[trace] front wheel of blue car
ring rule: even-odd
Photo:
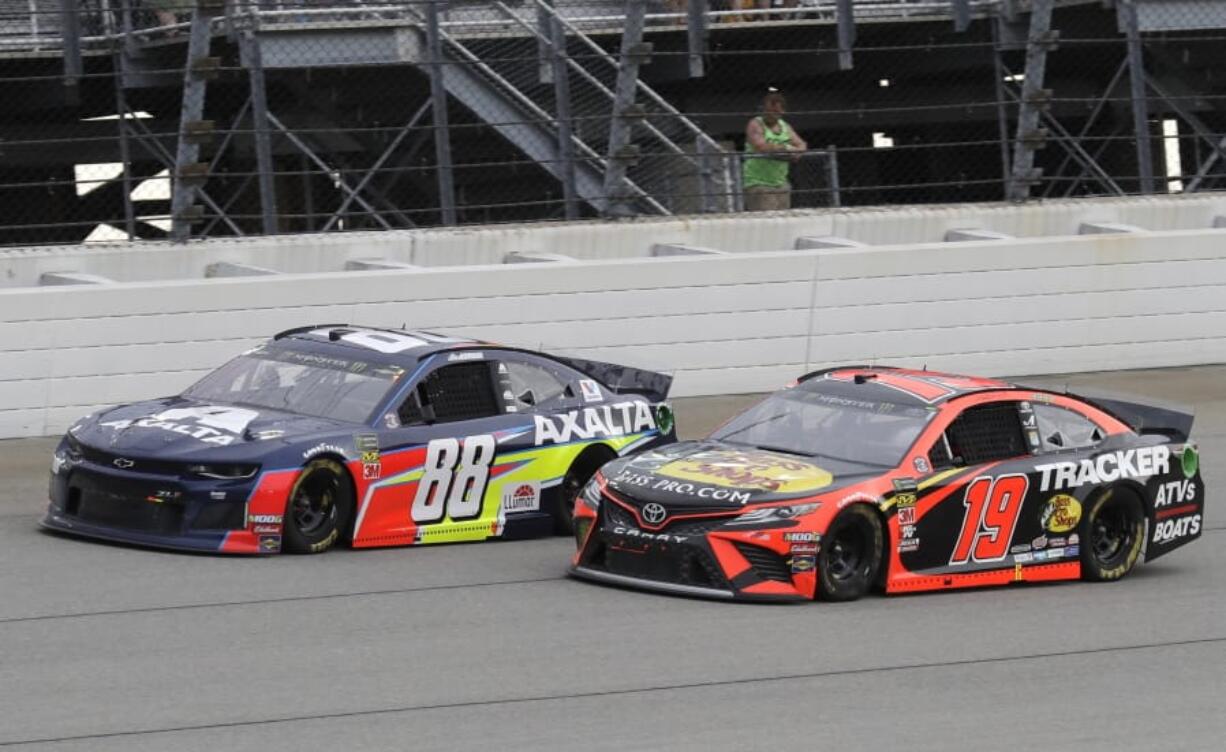
[[[332,547],[346,528],[354,506],[352,487],[344,467],[336,460],[320,458],[308,463],[296,481],[290,494],[284,521],[284,550],[293,553],[320,553]]]
[[[818,596],[825,601],[848,601],[855,600],[866,594],[876,581],[882,555],[884,536],[880,519],[874,510],[863,504],[854,504],[841,512],[833,521],[822,538],[818,564]]]

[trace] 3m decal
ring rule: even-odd
[[[1059,494],[1047,500],[1040,515],[1040,523],[1045,530],[1053,534],[1066,533],[1075,529],[1081,518],[1082,510],[1080,502],[1072,496]],[[1052,539],[1051,545],[1064,545],[1056,542],[1057,539]]]
[[[1170,448],[1164,445],[1109,452],[1092,459],[1083,459],[1078,462],[1061,462],[1037,465],[1036,469],[1042,474],[1040,491],[1059,490],[1090,484],[1108,483],[1120,479],[1165,474],[1170,471]]]
[[[969,561],[982,562],[999,561],[1006,556],[1029,483],[1027,476],[1022,473],[997,477],[983,476],[974,479],[968,486],[964,500],[967,511],[958,541],[950,560],[951,565],[964,564]]]
[[[434,439],[428,444],[424,470],[411,507],[411,518],[418,523],[433,523],[442,520],[445,515],[454,521],[479,517],[495,451],[495,440],[492,435],[484,434],[464,438],[463,445],[455,438]]]
[[[914,505],[899,507],[897,512],[898,522],[900,526],[905,525],[914,525],[916,520],[916,509]]]

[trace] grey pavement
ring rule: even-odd
[[[1035,378],[1047,384],[1087,385],[1192,403],[1209,496],[1203,539],[1110,585],[1068,583],[864,599],[856,603],[771,606],[716,603],[612,589],[563,577],[572,544],[564,539],[328,553],[317,557],[232,558],[159,552],[55,537],[35,528],[44,504],[51,439],[0,441],[0,747],[37,750],[725,750],[794,749],[883,750],[1220,750],[1226,734],[1226,530],[1220,491],[1226,484],[1226,366]],[[679,427],[685,436],[702,435],[755,397],[676,400]]]

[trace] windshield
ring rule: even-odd
[[[794,388],[773,395],[736,417],[712,434],[713,439],[808,456],[819,456],[852,462],[893,467],[898,464],[935,412],[921,407],[852,399]]]
[[[402,368],[351,359],[285,349],[257,349],[232,360],[188,389],[183,396],[200,401],[212,401],[260,407],[355,423],[365,423],[404,372]]]

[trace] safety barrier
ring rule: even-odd
[[[776,216],[576,224],[354,236],[209,243],[174,249],[110,250],[27,249],[0,254],[0,275],[15,285],[34,277],[53,284],[0,289],[0,438],[50,434],[99,406],[177,392],[221,362],[284,328],[315,322],[347,322],[429,329],[668,371],[676,375],[676,397],[773,390],[808,369],[845,362],[878,362],[997,376],[1226,362],[1226,234],[1226,196],[1198,198],[1071,202],[1040,206],[994,206],[800,213]]]

